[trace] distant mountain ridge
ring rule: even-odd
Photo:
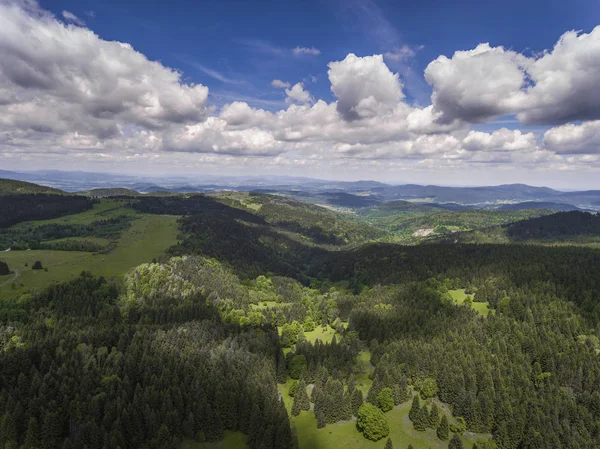
[[[208,193],[231,190],[275,193],[308,202],[342,208],[357,209],[397,200],[401,200],[448,209],[458,210],[464,207],[487,208],[511,207],[511,204],[527,203],[534,208],[545,208],[541,203],[552,204],[551,210],[574,210],[579,209],[600,210],[600,190],[565,192],[546,187],[539,187],[522,184],[510,184],[494,186],[456,187],[411,184],[392,185],[374,181],[333,181],[298,177],[234,176],[140,176],[99,173],[55,171],[19,172],[0,170],[0,177],[35,183],[68,192],[79,192],[101,189],[122,188],[141,193],[151,193],[155,191],[175,193]]]

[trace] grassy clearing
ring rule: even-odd
[[[138,213],[127,206],[125,201],[121,200],[103,199],[99,203],[95,204],[93,208],[87,211],[71,215],[67,215],[54,219],[22,222],[13,227],[17,228],[50,224],[89,224],[95,221],[106,219],[122,215],[129,215],[134,216]]]
[[[325,343],[331,343],[331,342],[336,334],[336,331],[332,329],[328,325],[324,330],[322,326],[317,326],[314,331],[304,333],[307,341],[314,344],[318,340]],[[339,340],[339,334],[338,337]]]
[[[224,431],[224,440],[217,442],[209,442],[199,443],[189,439],[185,439],[181,445],[181,449],[245,449],[248,447],[246,443],[247,437],[240,432],[228,431]]]
[[[458,289],[456,290],[450,290],[448,291],[454,301],[455,302],[460,305],[464,304],[467,299],[473,297],[465,293],[465,289]],[[476,311],[483,316],[487,316],[490,312],[487,302],[472,302],[471,307]]]
[[[385,439],[377,442],[373,442],[366,439],[356,429],[355,420],[336,423],[317,430],[315,415],[311,412],[301,412],[299,416],[293,419],[298,431],[300,449],[325,449],[334,448],[357,449],[381,449],[385,444]],[[431,448],[436,449],[444,449],[448,448],[448,443],[438,439],[434,430],[430,429],[424,432],[419,432],[414,429],[408,417],[411,404],[410,401],[398,406],[386,414],[390,429],[390,436],[395,447],[404,448],[411,444],[417,449]],[[463,437],[463,442],[466,448],[471,448],[478,436]]]
[[[357,368],[356,372],[357,386],[365,396],[371,387],[373,382],[370,376],[373,372],[374,368],[370,362],[371,356],[370,351],[361,351],[357,359]]]
[[[114,250],[107,254],[95,254],[83,252],[40,250],[4,252],[0,254],[0,259],[8,263],[11,270],[20,270],[19,276],[12,282],[0,287],[0,299],[8,299],[33,290],[45,287],[54,282],[66,281],[75,277],[82,271],[90,271],[97,275],[121,277],[132,268],[162,255],[168,247],[176,243],[177,231],[177,217],[173,216],[153,215],[139,215],[139,219],[133,221],[132,226],[121,235]],[[35,271],[30,268],[36,260],[40,260],[42,264],[49,271],[39,270]]]

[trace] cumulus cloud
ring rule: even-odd
[[[587,122],[578,125],[572,124],[568,124],[553,128],[545,132],[543,141],[546,148],[560,154],[600,154],[600,120]]]
[[[297,46],[292,51],[294,55],[295,56],[299,56],[308,55],[317,56],[321,53],[319,49],[313,47],[309,48],[305,47],[301,47]]]
[[[209,112],[207,106],[208,89],[204,86],[182,83],[180,73],[148,59],[125,43],[104,41],[88,29],[63,24],[28,1],[28,9],[17,3],[1,3],[0,9],[0,91],[12,93],[12,99],[0,103],[0,113],[6,125],[50,132],[76,131],[101,136],[109,136],[119,132],[119,127],[129,124],[151,128],[161,128],[170,124],[204,120]]]
[[[386,55],[358,56],[352,53],[327,65],[333,101],[314,98],[302,82],[294,84],[274,78],[270,86],[286,91],[286,107],[275,111],[255,108],[235,96],[218,110],[208,104],[208,87],[185,82],[181,73],[149,59],[125,43],[105,41],[88,29],[58,19],[31,2],[0,2],[0,118],[0,161],[9,158],[68,158],[95,161],[134,161],[195,160],[214,164],[232,164],[236,157],[245,164],[254,157],[274,166],[375,166],[401,167],[403,163],[423,166],[473,164],[542,166],[567,167],[600,164],[600,120],[564,125],[564,119],[593,117],[600,100],[592,72],[596,72],[596,30],[589,34],[566,33],[552,50],[536,57],[527,57],[511,50],[483,44],[472,50],[455,52],[451,58],[440,56],[425,69],[426,80],[433,86],[432,104],[421,108],[407,103],[402,80],[384,63],[408,57],[415,49],[400,47]],[[534,122],[545,120],[561,124],[547,131],[541,139],[533,133],[504,129],[487,132],[471,130],[469,123],[489,120],[503,114],[516,114],[521,121]],[[587,86],[587,97],[579,89],[577,82]]]
[[[309,92],[304,89],[303,83],[296,83],[291,89],[285,89],[286,96],[286,103],[310,103],[313,101],[312,97]]]
[[[441,114],[439,119],[447,124],[455,119],[474,123],[486,121],[505,114],[517,114],[517,118],[524,123],[547,124],[562,124],[570,121],[600,119],[600,77],[596,76],[600,69],[600,25],[588,34],[571,31],[561,36],[554,48],[537,56],[529,57],[501,47],[492,47],[488,44],[481,44],[471,51],[456,51],[451,58],[441,56],[427,66],[424,77],[433,88],[432,101],[435,110]]]
[[[349,53],[343,61],[329,63],[328,77],[331,83],[331,90],[338,99],[337,110],[345,120],[355,120],[361,118],[376,116],[379,112],[391,109],[403,99],[402,85],[397,74],[392,73],[385,64],[381,55],[376,55],[364,57],[359,57]]]
[[[481,44],[473,50],[455,52],[451,59],[441,55],[427,66],[424,79],[433,86],[432,101],[435,111],[441,113],[440,120],[446,124],[458,119],[470,122],[482,122],[513,111],[523,95],[520,89],[526,79],[522,67],[527,61],[525,57],[502,47],[491,47],[487,44]]]
[[[292,85],[288,82],[285,82],[281,80],[277,79],[275,79],[271,81],[271,86],[275,88],[288,88]]]

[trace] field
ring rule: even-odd
[[[467,299],[472,298],[472,296],[465,293],[465,289],[458,289],[456,290],[450,290],[449,293],[455,302],[460,305],[464,304]],[[470,306],[480,314],[486,317],[490,312],[487,302],[471,302]]]
[[[96,254],[88,252],[40,250],[20,251],[12,251],[0,253],[0,260],[6,261],[15,274],[0,277],[0,299],[8,299],[30,291],[44,287],[54,282],[66,281],[75,277],[83,270],[107,277],[120,277],[132,268],[162,255],[168,247],[176,243],[177,231],[177,216],[138,214],[113,201],[103,201],[91,210],[83,213],[40,222],[28,222],[29,224],[62,223],[90,223],[99,219],[117,215],[130,214],[140,218],[133,221],[131,227],[122,233],[117,242],[116,248],[106,254]],[[32,270],[31,267],[38,259],[46,270]]]
[[[292,418],[297,430],[301,449],[326,449],[340,447],[352,449],[380,449],[385,443],[385,439],[378,442],[373,442],[364,438],[357,430],[355,419],[326,426],[318,430],[314,412],[309,412],[302,412],[296,417]],[[394,446],[403,449],[412,444],[416,449],[429,448],[446,449],[449,444],[438,439],[434,430],[428,429],[424,432],[415,431],[408,417],[411,402],[409,401],[398,406],[385,414],[390,427],[390,433]],[[279,386],[284,401],[290,413],[294,398],[289,397],[288,392],[290,382]],[[462,438],[466,448],[471,448],[476,439],[485,437],[481,435],[468,434]],[[224,444],[222,449],[236,449],[240,446],[228,446]]]

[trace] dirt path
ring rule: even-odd
[[[20,270],[15,269],[14,272],[14,274],[12,278],[0,284],[0,287],[2,287],[14,281],[20,276],[21,272]]]

